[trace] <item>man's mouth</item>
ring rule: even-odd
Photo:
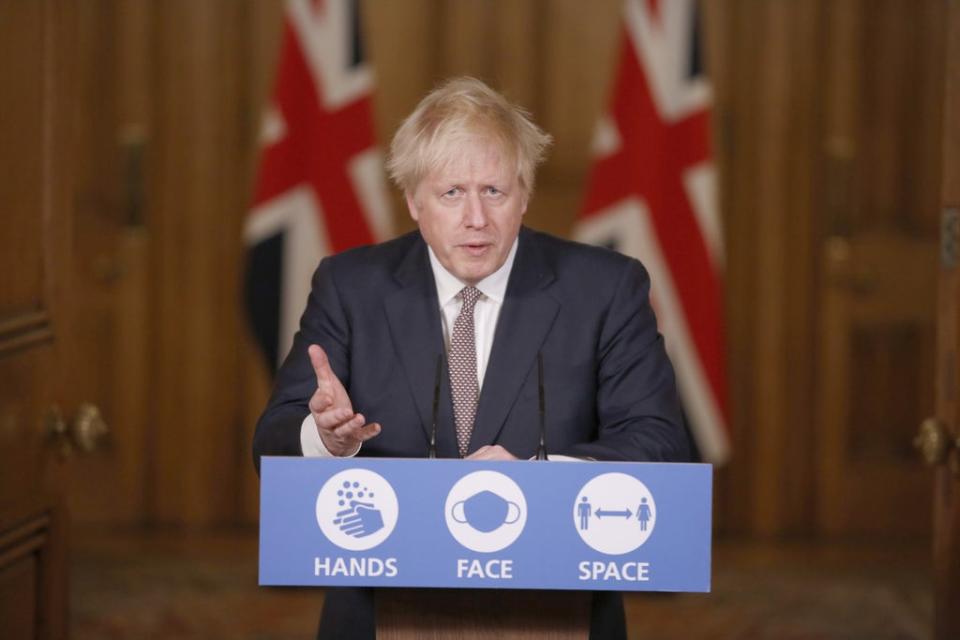
[[[483,255],[488,251],[492,244],[488,242],[478,242],[476,243],[464,243],[458,246],[470,255],[479,257]]]

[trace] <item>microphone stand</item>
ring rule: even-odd
[[[437,356],[435,371],[435,380],[432,410],[432,419],[428,455],[429,460],[437,458],[436,451],[436,445],[437,425],[441,382],[442,368],[442,354]]]
[[[543,370],[543,361],[542,352],[538,352],[537,357],[538,373],[539,411],[539,443],[536,458],[539,461],[546,461],[548,458],[545,441],[546,428],[545,423],[545,394]]]

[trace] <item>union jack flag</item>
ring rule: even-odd
[[[630,0],[626,2],[619,67],[607,113],[598,124],[593,142],[595,157],[586,198],[574,232],[581,241],[609,246],[642,261],[651,275],[653,301],[677,375],[684,408],[702,459],[720,464],[730,455],[722,298],[723,243],[710,148],[709,121],[710,91],[701,62],[699,13],[696,0]]]
[[[363,58],[358,0],[288,0],[285,4],[282,46],[271,102],[264,116],[261,134],[262,151],[251,211],[247,217],[244,234],[248,249],[246,296],[251,325],[272,370],[280,364],[290,347],[309,292],[312,273],[321,257],[358,245],[381,241],[391,236],[391,218],[381,155],[375,143],[372,115],[372,71]]]

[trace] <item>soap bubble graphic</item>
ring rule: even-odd
[[[374,498],[374,493],[365,486],[361,487],[359,482],[343,481],[342,488],[337,491],[338,501],[338,506],[343,506],[350,500],[351,504],[355,504],[361,499],[370,499]]]

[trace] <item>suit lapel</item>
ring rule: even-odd
[[[433,412],[433,400],[437,357],[445,355],[436,289],[424,241],[418,240],[399,266],[395,275],[400,287],[383,300],[393,342],[406,375],[407,381],[419,412],[424,432],[429,441]],[[444,379],[445,375],[441,379],[441,408],[446,409],[444,403],[449,404],[449,386]],[[441,410],[440,415],[442,419],[449,411]],[[438,431],[443,423],[438,418]]]
[[[505,299],[498,319],[490,357],[484,379],[469,448],[471,452],[482,446],[495,442],[527,376],[536,363],[536,357],[553,323],[560,306],[559,302],[545,290],[556,276],[542,253],[534,235],[523,228],[515,264],[511,273]]]

